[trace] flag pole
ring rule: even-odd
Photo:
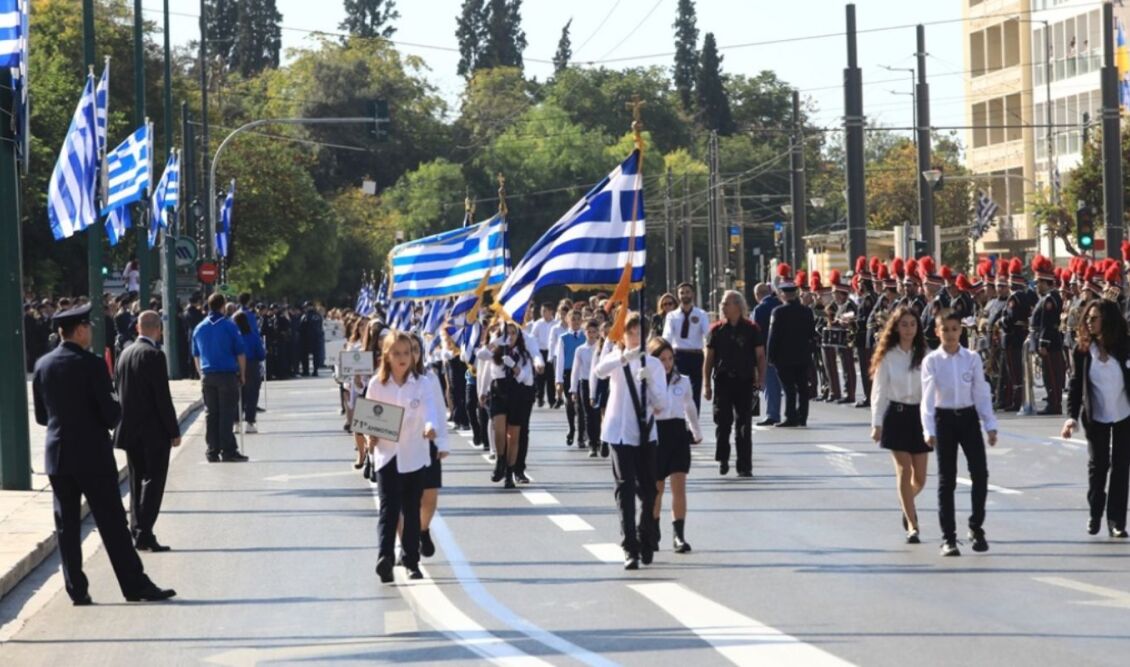
[[[642,193],[643,175],[644,142],[642,134],[643,127],[641,110],[644,104],[638,95],[634,95],[628,106],[633,116],[632,128],[635,146],[639,154],[637,161],[637,179],[640,187],[634,190],[630,232],[628,264],[626,269],[629,288],[631,283],[632,260],[635,251],[636,235]],[[638,310],[640,318],[640,349],[646,353],[640,360],[642,370],[647,368],[646,352],[647,322],[644,315],[646,299],[646,260],[643,279],[638,289]],[[648,431],[647,381],[646,373],[640,383],[640,402],[641,412],[639,416],[640,446],[646,446],[650,435]],[[630,302],[626,297],[621,308],[626,312]],[[646,507],[640,511],[649,511]]]

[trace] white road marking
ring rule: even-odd
[[[337,655],[359,654],[369,650],[376,650],[400,640],[396,637],[376,637],[368,640],[329,640],[318,644],[308,645],[255,648],[238,648],[213,655],[202,659],[205,663],[230,667],[252,667],[257,665],[279,661],[295,661],[330,657]]]
[[[353,470],[336,471],[315,473],[293,474],[284,474],[272,476],[264,478],[264,481],[277,482],[289,482],[295,480],[322,478],[345,476],[359,474]]]
[[[522,490],[521,493],[530,503],[537,506],[552,505],[560,505],[559,501],[554,496],[548,492],[540,490]]]
[[[619,544],[611,543],[595,543],[593,544],[585,544],[584,548],[600,561],[607,563],[623,563],[624,559],[624,554],[623,549]]]
[[[644,596],[712,646],[724,657],[734,664],[764,667],[773,665],[838,666],[852,665],[842,659],[717,603],[675,583],[629,584],[629,587]]]
[[[1086,601],[1077,601],[1072,604],[1130,609],[1130,593],[1124,591],[1085,583],[1070,579],[1058,577],[1035,577],[1034,580],[1044,583],[1097,596],[1105,599]]]
[[[1022,491],[999,486],[990,483],[987,487],[989,491],[997,492],[1003,495],[1023,495]],[[957,477],[956,482],[965,486],[972,486],[972,482],[969,478],[961,477]]]
[[[834,445],[823,444],[818,445],[818,447],[826,451],[844,454],[855,457],[858,456],[866,456],[866,454],[847,448]]]
[[[406,634],[413,634],[417,633],[419,629],[415,614],[408,610],[402,610],[400,611],[388,611],[384,613],[384,629],[385,635]]]
[[[579,516],[574,514],[552,514],[547,517],[564,531],[568,532],[585,531],[591,531],[595,528]]]

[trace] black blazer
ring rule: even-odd
[[[1091,388],[1089,378],[1089,372],[1092,360],[1090,350],[1082,351],[1076,347],[1073,351],[1075,372],[1071,376],[1069,384],[1068,407],[1068,415],[1081,423],[1085,431],[1089,428],[1091,408]],[[1110,356],[1116,360],[1122,371],[1125,386],[1130,390],[1130,367],[1126,364],[1130,363],[1130,349],[1111,350]]]
[[[116,475],[117,468],[108,431],[118,424],[121,409],[113,397],[110,377],[104,360],[72,343],[64,342],[37,361],[33,377],[33,391],[36,422],[47,427],[45,465],[47,475]]]
[[[812,309],[800,304],[796,299],[775,308],[771,315],[767,346],[767,361],[776,367],[806,365],[811,363],[810,342],[814,334],[815,321]]]
[[[125,349],[119,357],[116,368],[116,381],[122,408],[122,417],[114,436],[114,446],[121,449],[158,448],[168,449],[171,445],[171,440],[180,436],[180,430],[170,392],[165,353],[152,343],[139,338]]]

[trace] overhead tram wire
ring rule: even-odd
[[[600,60],[604,61],[613,53],[617,50],[641,28],[665,0],[658,0],[636,25],[618,42],[614,46],[601,56]]]
[[[621,3],[621,0],[616,0],[604,17],[598,24],[597,26],[588,36],[573,52],[574,56],[585,48],[585,47],[603,28],[607,23],[609,19]]]

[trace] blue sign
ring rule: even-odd
[[[774,228],[775,232],[779,232],[783,231],[784,223],[780,221],[778,221],[774,223]]]
[[[730,236],[740,236],[740,230],[738,225],[731,225],[729,229]]]

